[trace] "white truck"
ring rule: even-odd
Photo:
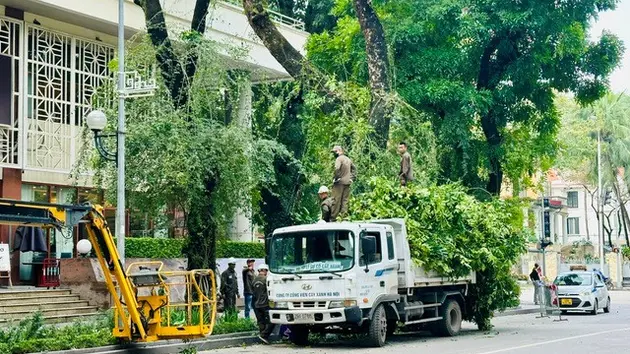
[[[388,334],[392,334],[398,326],[425,326],[436,335],[453,336],[458,334],[466,306],[469,285],[475,283],[475,272],[464,278],[450,279],[444,278],[415,265],[411,258],[404,219],[390,219],[365,222],[322,223],[287,227],[278,229],[266,240],[267,260],[270,270],[267,278],[270,304],[271,323],[289,325],[293,342],[298,345],[307,345],[309,332],[327,333],[334,332],[366,333],[371,345],[379,347],[384,345]]]

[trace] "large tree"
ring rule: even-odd
[[[374,130],[372,135],[378,147],[385,149],[389,136],[389,131],[393,110],[390,100],[389,94],[391,87],[389,76],[389,64],[387,44],[385,38],[385,34],[381,22],[372,5],[371,0],[353,0],[353,4],[365,38],[365,48],[367,60],[371,98],[371,105],[368,119]],[[243,0],[243,5],[250,24],[258,36],[276,59],[293,78],[300,80],[319,81],[324,80],[320,72],[313,68],[298,50],[293,47],[281,33],[271,19],[269,12],[264,8],[265,0]],[[330,91],[323,87],[317,87],[317,89],[331,95]],[[311,10],[315,7],[308,7],[307,10]],[[318,9],[326,9],[325,6]]]
[[[459,0],[453,1],[402,0],[393,2],[379,2],[376,9],[382,19],[392,53],[396,76],[394,88],[405,100],[419,110],[428,113],[434,132],[440,143],[441,175],[443,181],[462,180],[467,186],[484,188],[492,194],[499,194],[505,174],[514,184],[541,166],[542,162],[555,153],[554,135],[557,129],[558,117],[553,104],[554,91],[572,91],[584,103],[591,102],[604,95],[608,76],[617,65],[623,50],[621,42],[613,35],[604,33],[598,42],[589,42],[587,35],[590,21],[596,18],[598,12],[614,8],[616,1],[585,0],[559,3],[554,1],[499,2],[491,0]],[[334,31],[312,36],[309,42],[309,59],[317,66],[338,77],[367,84],[369,77],[364,53],[357,49],[363,40],[351,7],[346,3],[345,9],[339,4],[337,12],[340,19]]]
[[[597,185],[598,168],[597,157],[597,132],[601,130],[602,144],[602,155],[601,168],[604,188],[612,193],[612,200],[621,222],[621,231],[625,235],[626,243],[630,245],[630,218],[627,205],[630,201],[628,193],[630,185],[630,178],[626,172],[630,169],[630,96],[609,93],[592,104],[582,108],[574,101],[566,97],[556,100],[562,114],[559,136],[560,150],[555,165],[565,177],[573,182],[587,185]],[[604,194],[604,190],[593,193],[594,201],[593,208],[597,213],[599,204],[594,205]],[[608,242],[611,243],[611,237],[612,227],[604,225],[609,238]],[[606,221],[610,224],[610,215],[605,214]]]

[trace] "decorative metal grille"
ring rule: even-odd
[[[0,18],[0,55],[5,56],[10,58],[10,69],[6,72],[0,73],[0,75],[9,75],[11,84],[11,97],[7,100],[10,102],[9,117],[3,117],[0,127],[0,165],[8,167],[17,167],[21,164],[20,143],[22,139],[20,135],[21,117],[22,106],[21,103],[21,90],[22,82],[20,77],[21,67],[21,60],[20,56],[23,51],[21,42],[22,34],[22,23],[6,18]]]
[[[27,84],[27,152],[26,167],[31,168],[69,172],[73,166],[83,123],[83,118],[90,110],[92,96],[103,81],[110,80],[108,65],[115,53],[112,47],[75,38],[35,26],[28,26],[26,35],[28,44],[26,72]]]

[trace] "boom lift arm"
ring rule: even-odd
[[[152,341],[170,338],[190,339],[209,335],[212,331],[216,315],[216,279],[213,270],[174,271],[162,271],[162,262],[146,262],[130,264],[126,271],[122,264],[113,238],[107,225],[101,206],[87,204],[81,205],[68,205],[28,202],[0,199],[0,225],[28,226],[54,229],[71,233],[73,228],[80,224],[85,224],[87,233],[105,278],[106,284],[114,302],[115,316],[113,335],[123,340],[136,341]]]

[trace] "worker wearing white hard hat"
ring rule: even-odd
[[[262,264],[260,265],[259,265],[257,269],[259,272],[262,271],[268,271],[269,269],[268,265],[266,264]]]
[[[274,324],[271,324],[269,313],[270,308],[269,303],[267,287],[267,275],[269,268],[265,263],[258,266],[258,275],[255,279],[253,285],[254,305],[254,309],[259,327],[260,333],[258,337],[264,344],[269,344],[269,338],[274,328]]]
[[[321,219],[325,222],[330,222],[333,208],[334,204],[334,199],[328,195],[330,192],[327,186],[320,186],[318,193],[321,203]]]

